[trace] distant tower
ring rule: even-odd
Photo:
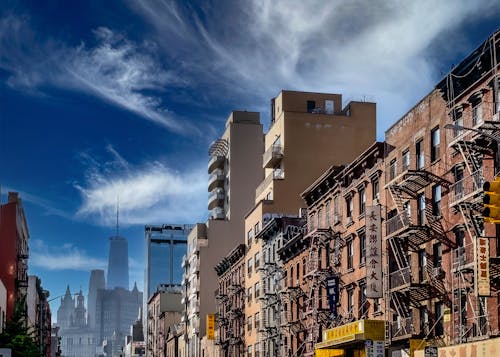
[[[122,237],[116,236],[109,239],[110,243],[107,278],[107,288],[112,289],[119,287],[129,290],[128,252],[128,244],[126,239]]]
[[[75,302],[70,291],[69,285],[68,284],[64,297],[61,298],[61,304],[57,311],[57,324],[61,329],[65,329],[73,326],[74,317],[75,311]]]
[[[88,306],[88,316],[87,320],[88,324],[91,328],[95,327],[96,306],[97,292],[98,289],[105,289],[105,281],[104,270],[98,269],[91,271],[89,283]]]
[[[74,326],[77,327],[81,328],[86,326],[86,309],[84,305],[84,297],[82,292],[81,289],[77,297],[77,304],[75,309]]]

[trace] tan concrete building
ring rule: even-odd
[[[181,290],[175,287],[168,286],[163,289],[159,289],[148,301],[147,323],[147,332],[148,336],[146,344],[146,356],[162,357],[167,356],[167,336],[169,327],[176,324],[180,323],[184,308],[181,302],[182,296]]]
[[[331,94],[283,91],[272,100],[271,117],[271,125],[265,137],[265,150],[262,160],[262,166],[266,176],[256,190],[254,206],[245,217],[246,242],[248,248],[246,260],[247,276],[245,280],[246,290],[252,289],[254,295],[260,295],[262,275],[258,268],[262,261],[263,247],[262,239],[254,239],[271,218],[278,216],[297,216],[300,208],[305,207],[300,194],[307,187],[331,165],[346,164],[363,152],[375,139],[376,116],[374,103],[351,102],[343,109],[341,95]],[[263,306],[261,301],[245,306],[245,315],[247,319],[247,328],[245,334],[248,355],[257,356],[265,350],[264,335],[255,328],[255,318],[259,321]]]
[[[184,301],[187,312],[184,319],[188,342],[188,356],[214,355],[214,340],[202,340],[206,334],[206,315],[216,313],[215,292],[217,285],[217,275],[214,268],[234,247],[243,242],[244,232],[243,218],[254,203],[255,188],[263,180],[262,159],[264,143],[262,128],[258,112],[232,112],[227,121],[224,134],[210,146],[209,155],[208,171],[210,175],[208,186],[209,196],[208,200],[209,220],[204,224],[197,224],[188,237],[188,253],[184,262],[185,277],[184,282]],[[202,351],[202,345],[206,350]]]

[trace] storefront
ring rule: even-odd
[[[385,323],[380,320],[360,320],[340,326],[324,331],[322,342],[316,344],[315,357],[384,357]]]
[[[451,346],[437,348],[437,356],[442,357],[487,357],[500,356],[500,338],[492,338],[492,339],[455,345]],[[423,350],[419,351],[415,351],[415,357],[421,357],[433,355],[428,351]]]

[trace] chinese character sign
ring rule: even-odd
[[[476,260],[477,262],[477,292],[479,296],[490,296],[490,286],[489,263],[489,242],[488,238],[480,237],[477,240]]]
[[[208,314],[207,317],[207,339],[212,340],[215,338],[215,315],[213,314]]]
[[[332,312],[333,317],[337,317],[337,307],[339,291],[339,278],[336,276],[332,276],[327,279],[327,290],[329,303],[330,307],[330,311]]]
[[[380,206],[368,206],[366,210],[366,270],[367,274],[366,279],[367,283],[366,288],[366,296],[369,298],[380,298],[383,296],[382,287],[382,255],[381,232],[381,210]]]

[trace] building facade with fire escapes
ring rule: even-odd
[[[385,257],[382,253],[385,246],[382,241],[381,215],[385,200],[381,192],[384,182],[383,170],[384,166],[385,145],[381,142],[376,142],[345,167],[332,167],[314,182],[302,195],[308,206],[308,231],[305,238],[308,243],[306,248],[304,274],[301,284],[301,288],[305,294],[302,320],[306,331],[306,338],[302,355],[313,355],[318,346],[323,349],[342,349],[348,354],[365,352],[367,347],[363,338],[352,341],[331,340],[327,341],[324,337],[325,333],[342,329],[353,323],[371,323],[383,328],[383,321],[371,322],[371,320],[385,320],[383,293],[383,281],[382,268],[385,264]],[[383,344],[384,336],[382,333],[377,339],[378,346]]]

